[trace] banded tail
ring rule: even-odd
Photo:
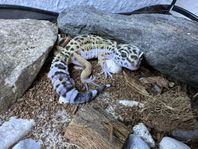
[[[51,80],[54,88],[56,91],[61,97],[62,98],[69,103],[76,104],[83,103],[87,102],[91,100],[104,90],[106,88],[110,86],[111,85],[103,85],[99,87],[98,86],[95,90],[91,90],[87,92],[80,92],[75,88],[75,84],[73,79],[70,77],[68,69],[68,65],[66,65],[66,63],[60,60],[56,60],[56,61],[52,63],[48,76]]]

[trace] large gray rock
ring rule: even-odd
[[[91,6],[93,6],[101,10],[105,10],[109,12],[115,12],[113,13],[124,12],[131,12],[135,10],[139,9],[143,7],[154,5],[163,4],[169,4],[173,1],[171,0],[140,0],[142,1],[136,0],[30,0],[32,1],[24,0],[0,0],[0,4],[19,5],[24,6],[33,7],[50,11],[60,12],[63,10],[68,8],[72,6],[77,7],[84,5]]]
[[[42,149],[42,144],[39,142],[32,139],[25,139],[23,140],[18,142],[12,149]]]
[[[35,123],[33,119],[28,120],[26,119],[18,119],[15,117],[11,117],[8,122],[4,122],[0,128],[0,143],[1,149],[7,149],[22,138],[23,137],[29,133],[34,125],[35,125]]]
[[[0,80],[0,112],[5,110],[20,97],[31,84],[35,78],[43,64],[50,50],[53,46],[56,40],[57,36],[57,27],[53,24],[47,21],[27,20],[0,20]]]
[[[144,51],[145,55],[144,55],[147,62],[156,69],[163,73],[168,75],[176,79],[187,83],[198,88],[198,23],[181,18],[176,17],[168,15],[156,14],[143,14],[128,16],[113,14],[100,11],[92,7],[79,7],[68,9],[59,15],[58,20],[58,25],[64,32],[73,35],[91,33],[110,37],[126,43],[132,43],[139,47]]]

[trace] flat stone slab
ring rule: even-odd
[[[50,22],[46,21],[32,20],[25,19],[23,20],[0,20],[0,80],[0,113],[8,108],[11,104],[15,102],[17,98],[21,97],[22,95],[32,83],[46,59],[50,50],[51,50],[57,38],[57,34],[58,30],[56,26]]]
[[[68,34],[74,36],[78,34],[96,34],[102,36],[106,36],[121,42],[134,44],[140,48],[144,53],[144,57],[147,63],[162,73],[170,76],[175,79],[185,82],[195,87],[198,87],[198,43],[198,22],[188,20],[183,18],[175,17],[170,15],[156,14],[140,14],[128,16],[121,15],[109,13],[95,9],[94,7],[85,7],[73,7],[60,14],[58,18],[58,25],[61,30]]]

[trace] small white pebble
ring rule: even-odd
[[[146,126],[142,123],[139,123],[133,127],[133,134],[134,134],[140,137],[151,147],[155,147],[155,143],[153,139]]]
[[[111,87],[111,84],[106,84],[106,87]]]
[[[185,144],[184,143],[170,137],[164,137],[159,144],[159,149],[190,149],[190,147]]]
[[[144,104],[136,101],[131,100],[127,100],[123,99],[124,100],[119,100],[118,103],[127,107],[136,107],[143,108],[144,106]]]
[[[127,149],[150,149],[150,148],[147,143],[144,142],[139,136],[132,134],[131,134],[128,139],[127,141],[126,148]]]

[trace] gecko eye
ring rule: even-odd
[[[139,58],[135,55],[131,55],[130,58],[133,60],[137,60]]]
[[[126,52],[121,52],[121,56],[123,57],[127,57],[127,56]]]

